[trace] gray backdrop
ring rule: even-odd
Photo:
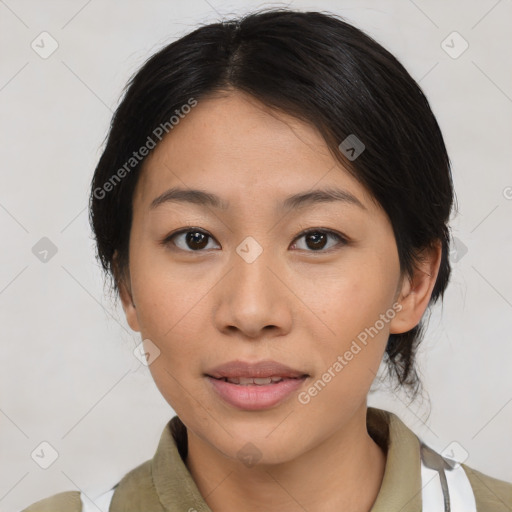
[[[2,249],[0,253],[0,307],[2,334],[0,381],[0,509],[8,512],[60,491],[80,489],[87,493],[113,485],[129,470],[152,456],[164,425],[174,413],[156,389],[147,368],[132,353],[140,338],[127,327],[121,308],[114,310],[104,292],[87,220],[87,189],[112,115],[128,77],[156,50],[201,24],[259,7],[285,4],[218,0],[142,1],[88,0],[56,1],[0,0],[0,42],[3,50],[0,74],[0,122],[2,127],[0,210]],[[511,116],[512,112],[510,0],[446,1],[439,0],[293,1],[286,4],[300,9],[324,9],[340,14],[370,34],[399,58],[426,93],[441,126],[450,153],[460,213],[451,223],[456,247],[451,255],[454,269],[443,307],[435,307],[418,359],[428,398],[408,406],[405,397],[390,394],[383,386],[370,396],[369,404],[395,411],[417,434],[438,451],[451,451],[473,468],[512,482],[512,444],[506,441],[512,432],[512,279],[511,266],[512,230]]]

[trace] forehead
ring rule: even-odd
[[[261,201],[271,197],[289,195],[316,188],[333,187],[341,188],[350,192],[364,204],[370,206],[372,199],[365,189],[332,155],[322,137],[315,127],[294,117],[270,108],[249,95],[237,91],[201,100],[159,144],[144,163],[136,193],[135,201],[147,209],[154,198],[171,187],[205,189],[223,197],[231,197],[235,200],[258,197]]]

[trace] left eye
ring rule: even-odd
[[[209,234],[199,229],[187,229],[175,233],[164,240],[164,244],[170,243],[172,241],[179,249],[190,252],[199,252],[208,247],[209,239],[213,241],[213,237]],[[180,246],[180,242],[185,245]]]
[[[327,241],[329,237],[334,238],[339,242],[340,242],[344,245],[347,241],[343,237],[332,231],[324,230],[313,229],[303,233],[295,240],[299,240],[303,237],[307,246],[306,251],[309,247],[312,251],[320,251],[325,249]],[[296,241],[292,246],[297,246]],[[304,247],[297,247],[300,249],[304,249]],[[327,248],[330,249],[332,246]]]

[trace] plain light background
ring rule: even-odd
[[[88,187],[113,113],[128,78],[158,49],[204,23],[216,21],[263,7],[288,5],[303,10],[327,10],[345,17],[390,50],[422,86],[442,129],[453,166],[453,174],[460,212],[451,223],[457,249],[452,253],[453,273],[443,306],[434,307],[418,361],[428,398],[408,406],[406,398],[383,389],[370,395],[369,404],[396,412],[423,440],[439,451],[453,448],[473,469],[512,482],[512,340],[510,334],[512,326],[512,172],[511,4],[510,0],[453,1],[388,0],[269,3],[224,0],[150,1],[79,0],[57,1],[0,0],[0,42],[3,50],[0,73],[1,172],[0,215],[2,246],[0,253],[0,307],[2,335],[0,378],[0,509],[7,512],[18,510],[37,500],[65,490],[82,490],[93,495],[112,486],[133,467],[152,457],[165,424],[175,414],[160,395],[148,371],[132,353],[141,336],[128,328],[121,308],[114,309],[105,293],[87,218]],[[39,467],[30,455],[44,440],[54,447],[59,456],[47,470]],[[32,250],[43,236],[49,238],[58,251],[42,263]],[[54,39],[59,46],[53,54],[43,59],[30,45],[48,52]]]

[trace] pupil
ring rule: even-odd
[[[186,241],[189,246],[189,248],[191,244],[193,246],[190,248],[197,249],[201,249],[205,247],[207,245],[206,236],[204,233],[196,232],[188,232],[186,237]],[[199,243],[199,246],[193,244]],[[198,241],[196,237],[198,237],[200,241]],[[201,237],[202,238],[202,242],[204,243],[201,243]]]
[[[307,235],[307,241],[313,240],[313,247],[308,246],[313,249],[322,249],[325,244],[325,233],[315,233]],[[319,241],[320,240],[316,237],[321,237],[320,243],[318,243]]]

